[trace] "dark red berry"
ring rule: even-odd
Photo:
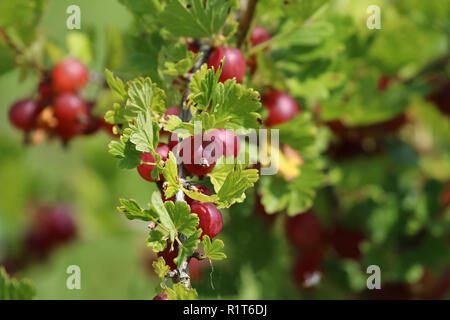
[[[313,287],[319,284],[321,280],[322,276],[321,268],[322,258],[322,254],[321,250],[317,250],[308,252],[302,254],[296,262],[293,269],[293,274],[294,282],[301,288],[305,289]]]
[[[178,153],[182,160],[183,165],[187,170],[193,174],[198,175],[204,175],[209,173],[213,170],[216,163],[217,159],[220,155],[216,154],[218,143],[219,142],[207,140],[203,135],[194,135],[182,141],[179,148]]]
[[[105,118],[100,118],[100,124],[102,129],[106,132],[112,137],[118,138],[120,136],[119,134],[115,134],[113,130],[114,125],[106,122],[104,119]]]
[[[174,242],[173,250],[171,252],[170,249],[171,244],[169,240],[167,240],[167,245],[165,249],[161,252],[158,252],[158,257],[162,257],[165,261],[165,263],[169,266],[171,270],[173,270],[177,269],[177,266],[174,261],[178,254],[178,243]]]
[[[52,82],[54,90],[59,93],[75,91],[84,87],[88,80],[88,71],[84,64],[77,60],[69,58],[58,63],[54,68],[52,72]]]
[[[341,228],[336,228],[330,232],[329,240],[332,246],[340,257],[347,259],[359,260],[361,256],[360,245],[364,239],[364,235],[360,232]]]
[[[251,34],[250,39],[252,46],[256,46],[264,42],[269,40],[271,37],[269,33],[262,27],[261,27],[257,26],[259,27],[254,28]]]
[[[166,293],[164,292],[160,295],[162,296],[156,296],[152,299],[155,300],[168,300],[168,297]]]
[[[72,214],[68,209],[62,206],[57,206],[53,207],[42,207],[37,211],[26,237],[25,244],[27,251],[32,255],[43,256],[49,253],[52,248],[58,245],[66,243],[70,241],[76,236],[77,230]]]
[[[214,67],[215,70],[218,70],[222,62],[222,60],[225,56],[225,61],[219,81],[224,82],[229,79],[236,78],[237,83],[241,82],[245,75],[246,71],[246,64],[245,59],[239,49],[232,47],[223,47],[219,48],[216,48],[209,57],[208,64],[209,67]]]
[[[199,202],[197,201],[192,204],[191,209],[191,213],[198,215],[199,219],[199,223],[198,228],[202,228],[202,233],[201,238],[203,235],[207,235],[211,238],[213,238],[219,234],[222,229],[223,223],[223,219],[222,215],[213,203]]]
[[[206,134],[207,139],[213,141],[217,140],[218,138],[218,142],[222,142],[222,150],[216,150],[219,151],[217,154],[222,154],[226,156],[234,155],[236,158],[240,149],[240,139],[233,131],[220,128],[219,129],[215,129]]]
[[[53,88],[52,84],[50,80],[46,80],[41,82],[40,81],[38,88],[39,95],[39,99],[40,103],[45,105],[45,104],[49,103],[53,94]]]
[[[268,127],[284,123],[290,120],[295,116],[300,113],[300,108],[298,104],[294,98],[285,92],[281,91],[272,91],[264,95],[263,102],[269,113],[266,123]]]
[[[287,237],[292,244],[304,250],[309,250],[317,248],[320,245],[322,236],[322,229],[320,223],[315,214],[311,211],[308,211],[286,219],[285,226]]]
[[[24,131],[29,131],[33,129],[35,125],[37,116],[39,112],[39,106],[35,101],[31,100],[21,100],[12,105],[9,111],[9,118],[12,124],[17,128]]]
[[[193,281],[197,281],[198,282],[202,280],[204,275],[204,270],[207,266],[208,262],[205,260],[200,260],[193,258],[188,263],[190,279]]]
[[[83,133],[84,125],[87,121],[88,117],[88,108],[86,104],[78,95],[71,93],[63,93],[57,97],[54,101],[53,107],[55,116],[58,121],[57,132],[63,139],[67,140],[78,134]]]
[[[387,90],[389,86],[392,79],[391,78],[391,77],[386,76],[382,76],[379,78],[378,85],[378,91],[380,91],[381,92]]]
[[[154,182],[156,180],[152,178],[151,174],[156,165],[148,164],[142,164],[137,167],[137,169],[142,178],[149,181]],[[169,150],[168,146],[165,144],[160,143],[156,149],[155,150],[156,153],[161,156],[161,160],[166,161],[168,156]],[[155,159],[151,153],[141,153],[141,160],[145,162],[154,163],[155,163]],[[161,180],[164,178],[162,174],[160,174],[159,179]]]

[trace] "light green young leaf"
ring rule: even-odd
[[[153,263],[152,265],[154,269],[156,275],[162,280],[164,280],[166,275],[170,270],[170,267],[166,265],[165,261],[163,257],[158,257],[158,260],[154,262]]]
[[[164,186],[165,190],[164,193],[166,200],[172,197],[180,190],[181,186],[178,176],[177,165],[176,158],[172,151],[170,151],[169,156],[165,163],[165,166],[163,170],[163,175],[165,179]]]
[[[159,192],[155,191],[152,195],[152,200],[151,198],[152,205],[155,211],[158,213],[161,224],[161,225],[165,227],[169,233],[169,238],[172,244],[173,245],[176,234],[176,228],[161,198],[161,196]]]
[[[121,206],[117,207],[118,211],[124,214],[130,220],[139,219],[137,220],[148,221],[155,221],[158,217],[157,212],[142,209],[136,201],[132,199],[120,199],[119,201],[121,205]]]
[[[126,101],[127,97],[127,92],[125,88],[125,86],[121,79],[118,77],[114,77],[114,75],[111,71],[107,69],[105,72],[106,80],[108,85],[111,89],[122,101]]]
[[[0,266],[0,300],[31,300],[35,298],[36,294],[35,289],[31,282],[27,279],[17,280],[13,278],[9,278],[4,268]]]
[[[198,295],[196,290],[194,289],[186,289],[182,284],[178,283],[177,283],[173,285],[173,289],[169,288],[166,289],[167,297],[168,295],[168,300],[196,300],[198,299]]]
[[[152,247],[153,251],[155,252],[159,252],[163,251],[166,247],[167,243],[167,239],[165,233],[160,230],[156,229],[154,229],[149,232],[149,237],[147,240],[147,245],[151,247]]]
[[[214,202],[218,200],[218,196],[217,195],[213,195],[209,196],[204,194],[200,192],[192,191],[182,187],[183,192],[190,198],[196,200],[203,202]]]
[[[195,232],[197,227],[199,223],[199,219],[197,215],[190,214],[190,208],[188,204],[184,201],[176,201],[175,203],[171,201],[166,201],[164,204],[173,222],[178,233],[181,233],[186,236],[191,236]]]
[[[164,126],[164,130],[170,132],[172,132],[177,131],[177,135],[181,138],[185,138],[189,136],[194,135],[194,125],[193,123],[183,122],[178,116],[174,115],[169,115],[168,119],[165,125]]]
[[[190,87],[192,94],[189,98],[192,102],[196,104],[196,108],[200,110],[204,110],[209,107],[212,100],[217,87],[219,78],[222,71],[223,63],[217,72],[215,72],[214,68],[210,68],[205,64],[203,64],[200,70],[195,73],[192,77]]]
[[[208,235],[204,235],[202,240],[203,246],[204,254],[201,258],[208,258],[212,260],[221,260],[226,258],[226,255],[222,252],[220,251],[224,248],[224,244],[222,240],[218,239],[214,239],[212,243],[211,244],[211,240]]]
[[[130,141],[135,144],[136,150],[143,152],[154,152],[158,144],[159,138],[159,132],[160,128],[152,122],[152,118],[151,113],[149,109],[145,112],[139,112],[137,118],[135,122],[131,127],[132,132],[130,137]]]
[[[128,140],[124,141],[127,138],[121,137],[120,141],[111,141],[109,144],[109,153],[118,159],[118,167],[125,169],[131,169],[135,168],[141,164],[141,156],[139,151],[137,151],[135,145]]]
[[[151,81],[149,77],[145,78],[139,78],[131,81],[127,83],[128,90],[127,91],[129,99],[127,101],[127,106],[132,107],[135,112],[140,111],[147,112],[148,109],[155,112],[158,114],[163,114],[165,110],[165,94],[163,90],[157,87],[157,85]]]

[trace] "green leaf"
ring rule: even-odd
[[[222,252],[220,251],[224,248],[224,244],[222,240],[218,239],[214,239],[212,243],[211,244],[211,240],[208,235],[204,235],[202,240],[203,246],[204,254],[201,258],[208,258],[212,260],[221,260],[226,258],[226,255]]]
[[[108,85],[115,94],[123,101],[125,101],[127,97],[127,92],[125,88],[124,84],[120,78],[116,77],[114,77],[114,75],[110,70],[106,69],[105,73],[106,79]]]
[[[169,0],[167,5],[160,17],[160,20],[166,29],[174,35],[196,38],[212,37],[214,34],[218,33],[224,24],[229,14],[230,0],[211,0],[207,1],[199,0]]]
[[[165,125],[164,126],[164,130],[170,132],[176,132],[179,137],[183,139],[188,137],[192,135],[194,135],[194,125],[193,123],[183,122],[178,116],[174,115],[169,115],[168,119]]]
[[[203,64],[201,68],[192,76],[190,87],[192,94],[190,97],[191,101],[196,104],[196,108],[201,110],[205,110],[209,107],[214,95],[222,69],[223,62],[221,66],[216,72],[213,68],[208,68],[207,64]]]
[[[178,249],[178,255],[174,260],[175,263],[179,268],[183,262],[184,261],[195,252],[200,242],[200,238],[202,231],[201,229],[197,229],[190,237],[188,237]]]
[[[159,114],[163,114],[165,110],[165,94],[163,90],[157,87],[157,85],[151,81],[149,77],[145,78],[139,78],[131,81],[127,83],[128,89],[127,91],[129,99],[127,101],[127,106],[132,107],[135,111],[139,111],[146,112],[149,110],[153,111]]]
[[[197,215],[190,214],[190,208],[188,204],[184,201],[176,201],[175,203],[171,201],[166,201],[164,204],[172,220],[176,230],[186,236],[191,236],[195,232],[197,227],[199,223],[199,219]]]
[[[223,164],[214,169],[209,175],[216,191],[219,199],[216,201],[219,209],[222,208],[226,208],[237,202],[242,202],[245,198],[245,190],[253,186],[258,179],[259,178],[257,169],[243,169],[243,166],[239,165],[233,166],[227,164]]]
[[[161,196],[159,192],[155,191],[152,195],[152,197],[151,201],[154,209],[158,214],[162,225],[166,228],[169,233],[169,238],[173,246],[173,244],[176,234],[176,228],[161,198]]]
[[[153,251],[155,252],[159,252],[163,251],[166,247],[167,244],[167,240],[165,236],[165,233],[160,230],[156,229],[154,229],[149,232],[149,237],[147,240],[147,245],[151,247],[152,247]]]
[[[168,295],[168,300],[196,300],[198,299],[198,295],[196,290],[194,289],[186,289],[182,284],[178,283],[177,283],[173,285],[173,289],[169,288],[166,289],[167,297]]]
[[[180,190],[181,186],[178,175],[177,166],[177,161],[175,156],[171,150],[169,156],[165,163],[165,166],[163,170],[163,175],[165,179],[164,188],[165,198],[168,199],[172,197]]]
[[[213,195],[209,196],[197,191],[192,191],[185,188],[182,188],[184,193],[190,198],[196,200],[203,202],[214,202],[218,200],[218,196],[217,195]]]
[[[130,138],[130,141],[135,144],[136,150],[143,152],[154,152],[158,144],[159,138],[159,132],[160,128],[152,122],[152,117],[149,109],[145,112],[139,112],[136,120],[132,126],[130,127],[132,131]]]
[[[0,266],[0,300],[30,300],[34,299],[36,295],[34,287],[29,280],[24,279],[20,280],[17,280],[13,278],[9,278],[4,268]]]
[[[157,276],[162,280],[164,280],[166,275],[170,270],[170,267],[166,265],[165,261],[163,257],[158,257],[158,260],[154,262],[153,263],[152,265]]]
[[[150,210],[146,210],[142,209],[136,201],[132,199],[126,200],[128,199],[120,199],[119,201],[121,205],[117,208],[119,212],[123,213],[128,219],[132,220],[136,219],[144,221],[155,221],[158,217],[157,213]]]
[[[127,169],[131,169],[135,168],[141,164],[141,156],[139,151],[137,151],[135,145],[128,140],[124,141],[124,137],[121,137],[120,141],[111,141],[109,145],[109,153],[118,159],[119,159],[118,164],[120,168]]]

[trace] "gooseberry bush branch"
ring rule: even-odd
[[[114,133],[120,135],[119,140],[113,140],[109,145],[109,152],[118,159],[118,165],[125,169],[137,168],[142,178],[156,183],[160,191],[152,193],[150,205],[145,209],[133,199],[121,199],[118,209],[129,219],[136,219],[149,222],[149,236],[147,243],[159,257],[153,266],[162,283],[155,299],[193,299],[197,297],[197,291],[191,288],[188,266],[189,259],[221,260],[227,257],[222,251],[224,243],[215,237],[220,233],[223,223],[222,213],[219,211],[245,199],[245,191],[253,186],[258,179],[258,169],[249,168],[250,163],[237,163],[238,154],[242,152],[237,130],[257,129],[260,125],[260,113],[261,105],[258,92],[239,83],[245,73],[245,61],[239,49],[223,46],[234,41],[232,37],[236,30],[224,37],[223,32],[230,14],[230,1],[218,0],[205,2],[197,0],[186,4],[182,1],[169,1],[158,17],[170,35],[161,35],[157,67],[152,77],[141,77],[125,82],[107,69],[106,81],[119,100],[105,116],[105,121],[114,125]],[[244,67],[239,70],[226,64],[228,54],[235,55]],[[178,101],[182,109],[169,115],[169,106]],[[212,44],[217,45],[217,39],[222,39],[224,45],[213,49]],[[168,144],[164,143],[168,133],[170,137]]]

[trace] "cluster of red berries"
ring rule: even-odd
[[[329,230],[325,230],[322,226],[316,214],[312,211],[308,211],[287,219],[285,225],[285,230],[288,240],[292,245],[300,250],[300,255],[295,263],[293,270],[293,276],[297,285],[302,288],[308,288],[317,284],[320,280],[322,271],[321,264],[322,266],[324,252],[329,244],[338,257],[344,259],[360,260],[361,256],[360,245],[365,238],[362,233],[341,227],[335,227]]]
[[[214,168],[218,159],[222,156],[232,156],[237,157],[240,149],[240,141],[238,136],[232,131],[219,128],[210,131],[206,133],[192,136],[185,139],[180,142],[176,134],[170,135],[168,143],[160,143],[155,151],[161,158],[162,163],[166,161],[171,150],[175,155],[181,159],[181,163],[190,175],[202,176],[211,172]],[[202,236],[207,235],[211,238],[215,237],[221,232],[223,224],[223,219],[221,213],[214,204],[210,203],[197,201],[186,196],[185,199],[190,207],[192,214],[196,214],[199,218],[199,223],[198,228],[202,228]],[[142,164],[138,166],[137,170],[141,177],[149,182],[163,181],[165,176],[161,175],[155,179],[152,175],[152,171],[156,168],[155,157],[150,153],[141,153]],[[171,244],[169,242],[166,249],[158,254],[164,258],[166,262],[172,269],[177,268],[173,260],[177,255],[177,248],[178,244],[174,242],[174,250],[170,251]],[[206,186],[200,185],[192,185],[190,189],[208,195],[212,195],[212,193]],[[176,106],[167,110],[165,115],[175,115],[180,112]],[[163,201],[174,201],[175,197],[167,199],[162,195]],[[168,133],[163,131],[159,134],[164,137]]]
[[[60,205],[55,206],[44,206],[39,208],[33,215],[29,227],[24,235],[22,246],[20,253],[8,258],[4,264],[7,270],[11,273],[17,272],[29,264],[35,261],[44,259],[53,251],[57,248],[72,241],[76,237],[77,231],[77,227],[74,220],[72,212],[67,207]]]
[[[104,121],[102,117],[97,117],[91,112],[95,103],[85,101],[81,96],[79,91],[87,85],[88,77],[88,71],[85,65],[78,60],[69,58],[64,60],[59,63],[43,78],[38,87],[38,98],[21,100],[12,105],[9,112],[9,117],[12,125],[28,134],[33,131],[35,131],[33,142],[38,143],[46,133],[50,136],[58,136],[65,142],[80,134],[91,134],[102,128],[110,132],[112,128]]]

